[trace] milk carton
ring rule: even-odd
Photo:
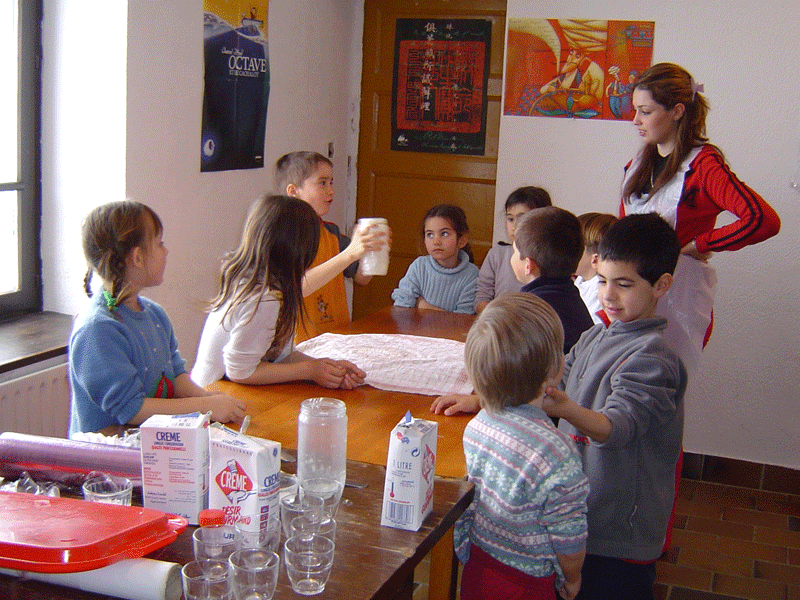
[[[381,525],[415,531],[419,529],[432,508],[436,450],[437,446],[438,422],[415,419],[407,412],[404,418],[392,431],[389,446],[382,511]]]
[[[140,425],[142,460],[143,499],[145,508],[151,508],[186,517],[191,525],[197,525],[199,512],[208,507],[208,497],[209,439],[208,434],[209,418],[207,414],[194,413],[186,415],[153,415]]]
[[[244,435],[230,429],[215,424],[210,429],[210,484],[209,507],[223,509],[226,524],[239,524],[249,531],[267,530],[270,519],[278,519],[279,510],[280,474],[280,443]]]

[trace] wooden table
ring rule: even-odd
[[[380,526],[385,467],[349,461],[347,466],[349,479],[368,484],[364,489],[345,488],[337,518],[336,552],[331,576],[324,592],[314,598],[320,599],[387,600],[411,600],[414,569],[439,541],[444,538],[458,517],[471,503],[474,493],[473,485],[464,480],[436,478],[432,512],[418,532],[411,532]],[[0,598],[12,600],[100,600],[111,597],[34,581],[0,575]],[[194,559],[191,535],[195,528],[190,526],[175,542],[150,554],[148,558],[184,564]],[[275,600],[299,599],[292,589],[282,563]]]
[[[261,386],[249,386],[226,381],[210,384],[209,389],[217,389],[248,401],[247,414],[251,415],[249,434],[277,441],[287,448],[297,448],[297,419],[302,399],[320,396],[338,398],[347,404],[348,426],[347,459],[386,466],[390,432],[409,409],[413,417],[439,422],[435,472],[437,476],[464,478],[467,472],[462,443],[463,432],[472,415],[447,417],[430,413],[433,396],[386,391],[366,386],[351,390],[330,390],[311,383],[302,382]],[[350,334],[376,333],[416,335],[464,341],[475,316],[440,311],[390,306],[339,329],[335,333]],[[429,600],[444,600],[455,598],[456,585],[454,575],[457,565],[453,550],[452,528],[433,549],[431,556],[431,574],[429,584]]]
[[[351,390],[330,390],[313,383],[299,382],[261,386],[250,386],[227,381],[220,381],[210,385],[208,389],[217,389],[244,400],[248,403],[247,414],[252,415],[248,434],[277,441],[287,448],[297,448],[297,419],[302,399],[322,396],[341,399],[347,405],[348,427],[348,459],[386,466],[390,432],[409,409],[413,417],[438,421],[438,435],[436,465],[436,475],[461,478],[467,474],[462,444],[462,434],[472,415],[447,416],[431,414],[430,407],[434,397],[425,395],[386,391],[366,386]],[[336,331],[345,334],[380,333],[418,335],[464,341],[475,316],[438,311],[395,307],[388,307]]]

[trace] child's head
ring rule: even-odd
[[[560,377],[563,364],[563,329],[560,319],[548,303],[532,294],[514,293],[501,296],[490,302],[474,323],[467,336],[465,347],[465,363],[467,372],[483,407],[491,411],[499,411],[509,407],[525,404],[542,396],[545,384]]]
[[[654,316],[657,302],[669,289],[681,249],[677,236],[673,228],[656,213],[629,215],[614,223],[602,238],[598,250],[597,272],[598,276],[598,297],[609,319],[627,322]]]
[[[310,204],[321,218],[328,213],[333,199],[333,165],[331,161],[319,153],[307,151],[288,153],[278,159],[275,168],[275,183],[278,194],[296,197]]]
[[[470,262],[474,261],[468,241],[468,227],[465,212],[460,207],[446,204],[440,204],[431,208],[424,217],[421,231],[426,250],[440,265],[446,268],[455,268],[459,263],[459,251],[463,249],[468,254]]]
[[[92,297],[91,284],[92,273],[96,272],[103,281],[108,292],[116,299],[116,303],[120,305],[132,294],[136,294],[139,290],[133,290],[126,279],[129,259],[136,248],[140,249],[143,261],[155,252],[152,247],[154,241],[162,234],[163,226],[159,217],[150,207],[135,201],[127,200],[104,204],[92,210],[85,218],[82,224],[82,245],[88,268],[84,281],[84,288],[88,296]],[[163,276],[163,261],[159,261],[160,275]],[[157,285],[161,282],[153,280],[152,285]],[[162,258],[166,259],[166,249]]]
[[[538,277],[558,278],[571,277],[577,267],[583,252],[583,241],[580,224],[576,216],[566,210],[555,207],[545,207],[530,211],[521,217],[517,224],[512,263],[518,278],[526,283]]]
[[[508,197],[505,203],[506,225],[509,241],[513,244],[515,237],[516,222],[521,215],[531,210],[552,205],[551,199],[547,191],[542,188],[533,186],[523,186],[513,191]]]
[[[212,303],[212,308],[218,308],[228,303],[226,314],[234,307],[257,294],[261,296],[267,288],[282,293],[282,303],[275,334],[276,343],[281,347],[291,334],[302,305],[302,283],[303,275],[312,263],[317,252],[320,234],[319,219],[310,205],[296,198],[286,196],[264,194],[252,204],[247,216],[238,248],[223,259],[221,270],[219,293]]]
[[[592,264],[594,255],[597,254],[599,244],[602,237],[613,223],[617,221],[617,217],[610,214],[590,212],[577,216],[581,225],[584,244],[584,251],[581,259],[576,269],[575,274],[580,276],[585,280],[591,279],[596,273]]]

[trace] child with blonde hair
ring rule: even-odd
[[[175,414],[210,411],[212,419],[222,422],[240,421],[245,415],[245,403],[228,395],[205,390],[194,383],[186,371],[170,321],[162,307],[139,294],[143,289],[161,285],[166,264],[167,250],[162,241],[163,225],[157,214],[146,205],[131,200],[102,205],[89,213],[82,224],[82,246],[89,268],[84,281],[85,291],[92,301],[76,320],[69,342],[69,373],[72,397],[69,433],[94,432],[114,425],[127,424],[138,425],[153,414]],[[91,286],[92,275],[95,271],[102,280],[102,293],[94,295]]]
[[[602,323],[601,318],[598,313],[603,309],[597,296],[598,282],[596,268],[596,259],[597,251],[601,238],[609,228],[617,219],[615,215],[594,212],[590,212],[577,216],[583,233],[584,251],[575,273],[574,284],[578,289],[592,319],[595,324]]]
[[[589,487],[573,442],[554,427],[542,408],[545,387],[557,384],[563,374],[563,332],[559,317],[546,301],[527,293],[507,294],[489,303],[469,331],[465,346],[465,365],[480,401],[481,410],[467,425],[463,438],[469,480],[476,485],[474,501],[454,526],[454,541],[457,554],[464,566],[461,584],[461,599],[508,598],[556,599],[556,588],[565,600],[574,598],[581,586],[581,572],[587,535],[586,504]]]

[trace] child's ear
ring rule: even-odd
[[[126,259],[127,267],[130,268],[130,267],[141,268],[144,263],[144,249],[138,246],[135,246],[130,250]]]
[[[599,261],[599,257],[598,253],[594,253],[592,256],[591,261],[591,265],[592,267],[596,272]]]
[[[525,274],[528,275],[534,274],[539,272],[538,264],[533,259],[529,258],[524,259],[525,269]]]
[[[469,240],[468,239],[468,234],[465,233],[458,237],[458,248],[460,249],[464,248],[467,244]]]
[[[665,273],[654,283],[655,294],[656,298],[660,298],[664,296],[670,288],[673,282],[673,277],[670,273]]]
[[[297,186],[291,183],[287,185],[285,192],[287,196],[294,197],[298,197],[297,194],[297,190],[298,192]]]

